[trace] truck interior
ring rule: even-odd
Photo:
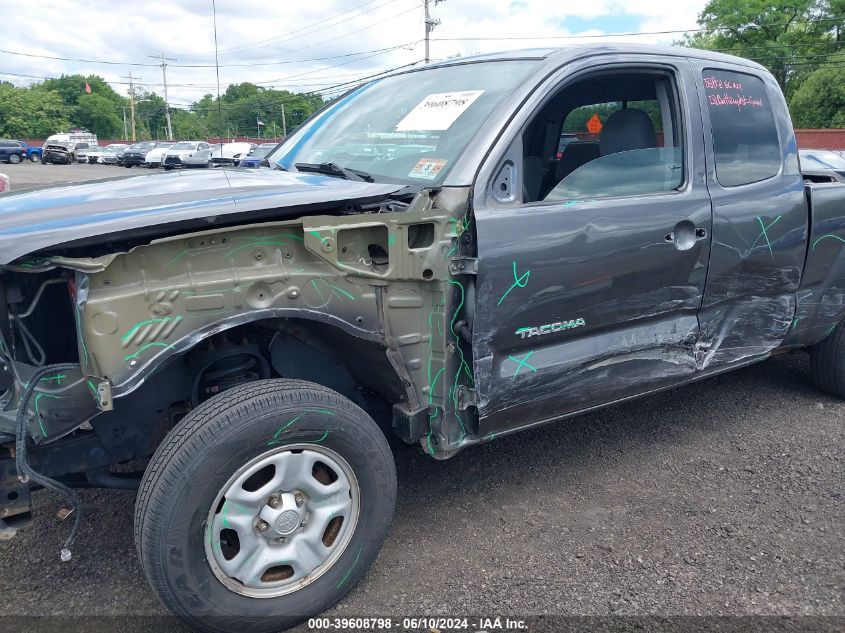
[[[662,71],[633,71],[596,73],[567,84],[547,102],[528,125],[523,136],[523,155],[524,167],[523,202],[528,203],[546,200],[614,194],[613,188],[623,193],[671,190],[681,185],[683,171],[678,104],[672,78]],[[594,114],[602,125],[600,133],[589,133],[585,124]],[[578,136],[560,149],[560,137],[572,134]]]

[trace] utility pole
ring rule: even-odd
[[[424,10],[425,14],[424,18],[425,36],[425,63],[430,63],[430,34],[434,29],[438,25],[442,22],[438,19],[433,19],[430,14],[429,7],[432,2],[435,6],[443,0],[423,0],[424,4]]]
[[[283,127],[283,137],[285,137],[286,139],[287,133],[285,114],[284,103],[282,103],[281,106],[282,123]]]
[[[125,106],[122,107],[123,113],[123,119],[124,135],[124,139],[122,140],[128,140],[127,122],[126,117],[126,110]]]
[[[121,77],[129,79],[130,89],[129,87],[130,105],[131,133],[131,139],[134,144],[136,140],[135,104],[135,99],[134,78],[130,70],[128,75]],[[127,136],[126,132],[125,109],[124,110],[124,119],[125,137]]]
[[[173,137],[168,97],[166,74],[167,61],[175,62],[177,60],[173,58],[166,58],[163,53],[160,55],[149,55],[150,58],[157,59],[160,61],[160,65],[162,69],[165,106],[165,112],[167,127],[167,132],[168,140],[172,141]]]

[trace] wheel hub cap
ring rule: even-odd
[[[347,546],[357,523],[359,508],[359,490],[356,478],[347,462],[337,453],[319,445],[295,445],[273,449],[252,460],[237,471],[221,489],[212,505],[207,522],[205,545],[208,562],[217,577],[229,590],[253,597],[275,597],[293,592],[314,581],[335,563]]]

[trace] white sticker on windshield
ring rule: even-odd
[[[438,131],[447,130],[457,119],[477,98],[483,94],[484,90],[467,91],[431,94],[427,96],[408,113],[396,126],[395,131],[413,131],[417,130]]]
[[[447,159],[427,158],[421,158],[409,174],[409,177],[420,178],[430,180],[435,180],[446,164],[447,163]]]

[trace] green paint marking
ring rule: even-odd
[[[460,282],[450,279],[449,283],[456,286],[460,289],[460,300],[454,311],[453,316],[450,322],[450,330],[455,340],[455,345],[460,357],[460,364],[458,369],[455,373],[453,385],[450,388],[450,394],[453,405],[453,414],[458,421],[465,436],[466,434],[466,429],[462,419],[458,412],[457,389],[462,369],[464,369],[472,381],[471,372],[466,368],[466,363],[460,341],[459,337],[455,331],[454,326],[465,300],[465,291],[463,286]]]
[[[783,216],[777,216],[767,227],[763,222],[762,218],[759,216],[756,218],[760,224],[762,230],[750,247],[748,252],[754,249],[760,239],[765,238],[771,256],[773,257],[773,250],[769,239],[768,232]]]
[[[793,329],[796,327],[799,321],[799,317],[795,317],[792,322],[790,327]]]
[[[837,326],[837,324],[832,324],[829,329],[825,332],[823,336],[827,336],[835,330]]]
[[[321,237],[320,232],[315,230],[316,231],[310,231],[309,233],[313,236],[320,240],[321,244],[325,244],[328,241],[330,241],[331,237]]]
[[[388,246],[390,246],[394,244],[395,242],[395,235],[391,234],[388,239]]]
[[[86,347],[83,333],[81,323],[81,319],[80,310],[78,307],[75,311],[77,330],[78,335],[79,339],[84,355],[85,360],[83,365],[87,366],[88,362],[88,352]]]
[[[482,439],[488,441],[495,439],[495,437],[498,435],[495,433],[489,433],[489,434],[483,437]]]
[[[429,404],[433,404],[432,398],[436,395],[436,385],[439,378],[441,374],[445,371],[445,367],[441,367],[436,373],[433,379],[430,384],[429,395]]]
[[[451,249],[447,252],[443,260],[447,260],[455,253],[456,249],[456,245],[453,245]]]
[[[334,285],[328,284],[333,292],[338,293],[352,301],[356,300],[354,296],[348,292]]]
[[[177,254],[174,258],[167,262],[167,265],[171,265],[180,259],[184,256],[188,254],[188,250],[186,249]]]
[[[329,433],[327,430],[320,438],[314,441],[314,443],[320,443],[324,441],[327,437]]]
[[[58,395],[46,393],[41,392],[36,395],[34,402],[34,410],[39,422],[39,426],[44,438],[49,437],[43,425],[43,418],[40,412],[39,406],[39,402],[42,397],[46,397],[54,399],[60,399],[60,396]]]
[[[61,380],[67,377],[65,374],[57,374],[56,376],[39,378],[39,382],[50,382],[55,381],[57,385],[61,385]],[[29,381],[25,381],[22,388],[26,389],[29,385]]]
[[[152,342],[144,345],[135,352],[131,354],[124,356],[124,361],[128,361],[137,357],[142,353],[148,349],[154,347],[162,347],[166,349],[172,347],[172,344],[168,344],[161,342]]]
[[[304,411],[286,423],[279,427],[267,444],[268,445],[276,444],[280,442],[279,437],[284,431],[308,413],[318,413],[331,416],[335,416],[333,412],[328,410],[322,409],[311,408],[303,410]]]
[[[224,255],[224,257],[231,257],[237,252],[241,250],[255,246],[270,245],[287,245],[287,243],[282,241],[260,240],[255,241],[237,247],[231,250]]]
[[[156,318],[143,321],[137,323],[121,337],[121,341],[125,341],[141,328],[145,326],[157,323],[163,323],[173,321],[177,322],[182,320],[183,316],[177,316],[171,317]]]
[[[815,240],[812,246],[812,250],[815,250],[817,244],[823,240],[827,238],[833,238],[841,242],[845,243],[845,239],[836,235],[832,234],[827,234],[822,236]]]
[[[100,398],[97,388],[94,386],[93,382],[89,379],[90,380],[86,380],[86,383],[92,392],[94,397],[98,404],[99,404]]]
[[[517,265],[515,261],[513,261],[513,272],[514,282],[502,296],[498,301],[497,306],[502,304],[502,303],[511,291],[518,287],[521,288],[525,288],[531,273],[530,269],[520,276],[517,272]]]
[[[315,279],[311,279],[310,283],[312,285],[322,301],[326,302],[327,300],[323,295],[318,286]]]
[[[528,332],[531,331],[532,328],[528,327],[521,327],[516,330],[515,334],[519,334],[524,332]]]
[[[351,573],[357,564],[359,560],[363,548],[362,544],[351,567],[339,582],[336,586],[336,589],[340,589],[346,582]]]
[[[534,366],[527,362],[528,358],[535,352],[532,350],[525,355],[522,359],[515,358],[509,354],[508,359],[517,364],[517,366],[513,374],[512,379],[515,379],[520,372],[523,366],[532,372],[536,372],[537,370]]]

